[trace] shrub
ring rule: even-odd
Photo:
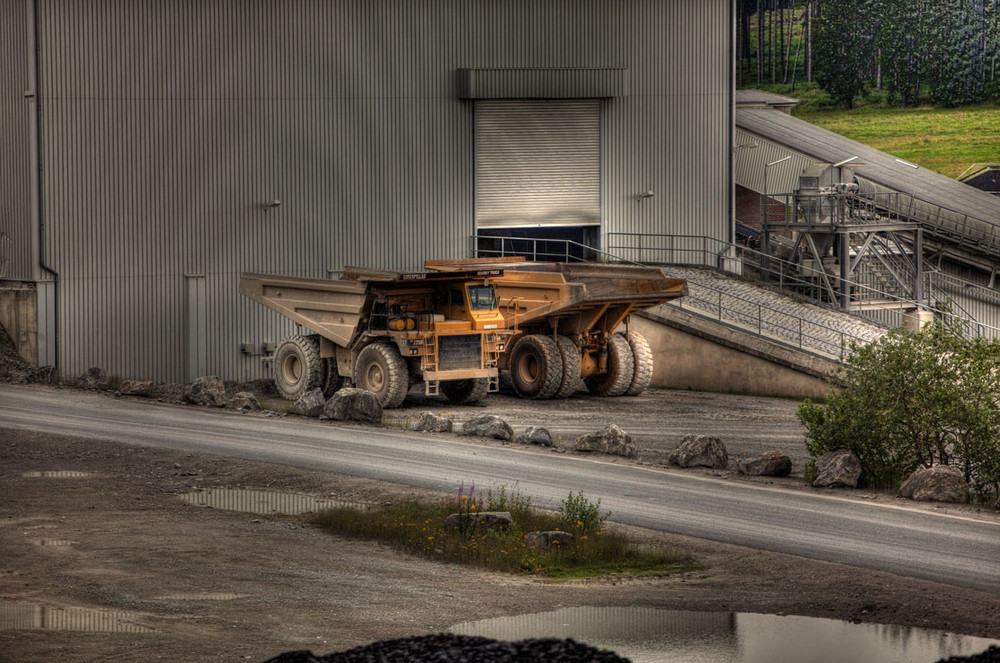
[[[937,322],[917,333],[894,330],[875,343],[851,347],[843,390],[832,393],[823,405],[806,401],[797,412],[807,431],[806,447],[813,458],[837,449],[847,449],[857,455],[862,465],[861,485],[879,488],[897,487],[914,469],[941,464],[951,465],[962,471],[978,496],[984,499],[997,491],[1000,472],[1000,342],[979,339],[967,340],[957,331]]]
[[[561,502],[559,514],[561,522],[566,530],[574,533],[578,536],[582,536],[600,531],[603,527],[604,523],[610,516],[610,512],[600,513],[601,500],[599,498],[595,503],[586,498],[582,491],[575,494],[570,492],[567,498]]]

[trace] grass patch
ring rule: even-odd
[[[660,576],[697,569],[697,564],[687,555],[665,550],[641,548],[628,540],[623,534],[604,527],[604,516],[599,515],[599,503],[587,514],[596,516],[587,526],[580,520],[570,521],[581,509],[583,494],[571,495],[563,505],[573,512],[551,513],[532,508],[528,498],[501,486],[489,491],[485,497],[476,497],[474,487],[454,501],[443,503],[408,502],[386,505],[366,512],[348,508],[337,508],[306,516],[307,521],[335,534],[376,541],[419,556],[501,572],[537,575],[552,579],[590,578],[611,575],[642,576]],[[510,511],[514,525],[504,531],[475,526],[452,529],[445,527],[445,519],[453,513],[470,514],[484,511]],[[525,535],[530,531],[567,530],[575,535],[575,542],[560,549],[544,550],[528,548]]]
[[[955,108],[898,108],[870,105],[850,110],[829,110],[813,105],[792,110],[795,116],[821,127],[955,179],[974,163],[1000,163],[1000,142],[995,139],[1000,133],[1000,104],[982,104]]]

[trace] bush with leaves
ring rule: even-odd
[[[937,322],[918,332],[895,330],[870,345],[853,346],[845,372],[843,388],[832,393],[824,403],[805,402],[797,412],[807,431],[806,448],[813,457],[838,449],[848,449],[858,456],[862,466],[861,485],[880,488],[895,488],[916,469],[944,463],[962,471],[981,500],[996,495],[1000,481],[1000,342],[980,339],[967,340],[957,331]]]

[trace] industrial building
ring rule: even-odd
[[[95,365],[121,377],[183,382],[208,373],[239,381],[266,377],[266,348],[295,331],[290,323],[239,296],[236,282],[243,271],[330,278],[348,265],[417,270],[425,259],[468,258],[486,237],[563,238],[600,251],[614,233],[677,234],[733,242],[733,12],[730,0],[27,0],[0,4],[0,146],[0,320],[27,359],[73,377]]]

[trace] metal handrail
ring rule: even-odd
[[[727,261],[739,259],[742,264],[757,269],[759,264],[775,264],[781,267],[798,267],[795,263],[765,254],[752,248],[701,235],[685,235],[613,232],[606,235],[609,250],[648,252],[659,252],[659,259],[647,261],[662,264],[682,264],[705,265],[724,269]],[[848,279],[845,283],[854,293],[868,295],[860,301],[885,301],[884,305],[873,305],[875,310],[884,312],[897,311],[903,308],[921,308],[943,318],[959,322],[967,336],[979,336],[1000,337],[1000,329],[968,317],[957,316],[953,311],[934,306],[929,301],[919,302],[877,289]],[[804,279],[790,275],[781,268],[767,271],[775,277],[776,285],[783,289],[791,285],[807,289],[816,288],[816,284]],[[614,243],[613,237],[639,238],[638,246]],[[644,242],[649,239],[669,240],[670,246],[665,247],[645,246]],[[702,244],[701,248],[676,248],[677,240],[698,242]],[[676,260],[677,254],[701,254],[702,261]],[[931,294],[931,273],[926,273],[924,292]],[[755,259],[756,263],[746,261],[747,254]],[[710,244],[719,248],[709,249]]]
[[[802,351],[843,362],[847,350],[853,342],[868,343],[868,339],[770,307],[708,285],[688,281],[688,296],[666,303],[699,316],[737,328]],[[491,240],[500,240],[500,249],[478,249],[479,235],[473,237],[476,256],[489,255],[502,257],[508,255],[526,256],[534,260],[556,256],[566,258],[566,262],[587,262],[571,254],[571,249],[576,248],[583,255],[589,254],[603,258],[600,262],[640,265],[647,264],[632,260],[570,240],[485,237]],[[533,248],[530,252],[505,249],[505,239],[526,243]],[[564,246],[561,251],[538,251],[538,243],[551,243]],[[756,317],[744,313],[747,308],[756,310]],[[689,306],[693,302],[702,302],[703,306]],[[788,320],[789,324],[780,323],[775,320]],[[722,305],[726,301],[731,302],[729,306]]]

